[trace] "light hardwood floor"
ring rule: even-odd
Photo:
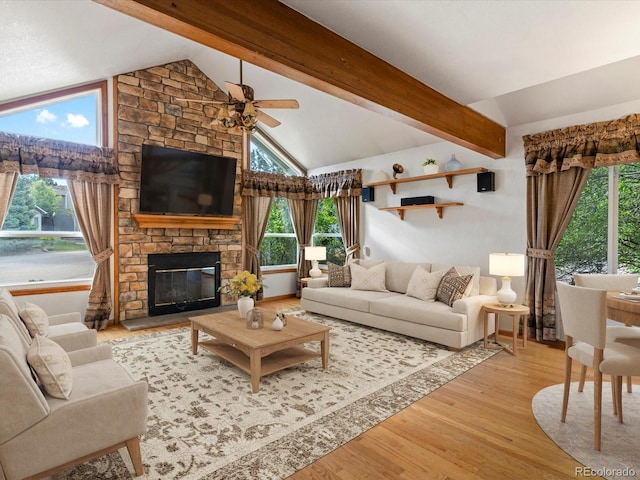
[[[582,466],[556,446],[539,428],[531,411],[531,401],[536,392],[547,386],[563,382],[564,351],[529,341],[526,350],[519,350],[516,358],[503,351],[472,369],[395,415],[290,477],[290,480],[416,479],[563,479],[576,478],[576,467]],[[172,328],[177,326],[130,332],[119,325],[98,333],[100,341],[143,333],[153,330]],[[260,303],[265,308],[291,308],[299,306],[299,301],[292,298]],[[560,405],[551,405],[549,409],[555,409],[560,418]]]

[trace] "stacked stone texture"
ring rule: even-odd
[[[222,281],[231,278],[241,270],[241,223],[231,230],[217,230],[170,228],[139,228],[134,218],[139,206],[140,169],[142,144],[148,144],[237,158],[234,216],[241,217],[240,181],[241,177],[242,135],[229,133],[225,128],[211,125],[218,109],[210,105],[175,100],[179,98],[193,98],[209,100],[226,100],[227,96],[190,61],[186,60],[119,75],[116,80],[117,104],[117,138],[118,160],[121,177],[117,205],[118,221],[119,321],[148,316],[147,267],[147,255],[158,253],[220,252]],[[224,296],[221,303],[231,303],[234,299]]]

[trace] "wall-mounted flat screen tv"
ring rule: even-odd
[[[236,159],[231,158],[150,145],[142,145],[140,199],[139,209],[140,213],[183,215],[224,216],[233,216],[236,171]]]

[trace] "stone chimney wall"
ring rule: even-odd
[[[211,125],[218,109],[212,106],[175,100],[195,93],[199,99],[226,100],[227,96],[190,61],[185,60],[120,75],[116,79],[117,140],[118,160],[121,177],[117,205],[118,230],[116,240],[118,246],[116,259],[118,275],[116,292],[119,306],[115,314],[120,321],[148,316],[147,267],[147,255],[157,253],[220,252],[222,281],[232,277],[241,270],[241,222],[231,230],[220,230],[169,228],[139,228],[133,216],[138,212],[142,145],[147,144],[237,158],[234,216],[241,217],[241,201],[240,192],[242,149],[242,134],[231,134],[224,128]],[[234,299],[222,297],[222,304],[232,303]]]

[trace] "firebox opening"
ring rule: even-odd
[[[148,256],[148,307],[150,316],[160,315],[216,307],[220,305],[220,298],[218,290],[220,283],[220,254],[216,252],[201,252],[197,253],[161,254],[152,254]]]

